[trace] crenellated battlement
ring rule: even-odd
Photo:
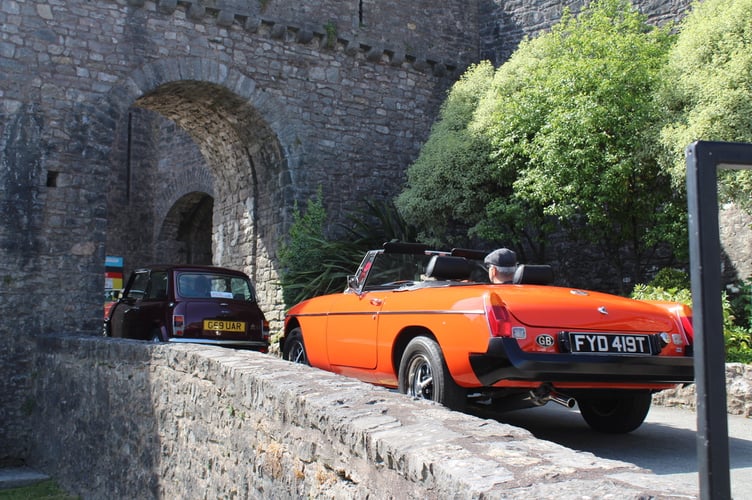
[[[322,50],[342,51],[350,56],[364,59],[372,63],[381,63],[399,67],[406,65],[419,71],[439,76],[458,76],[458,72],[477,58],[477,34],[469,32],[465,49],[460,52],[436,48],[429,50],[422,47],[415,33],[406,33],[417,30],[417,24],[409,21],[391,23],[409,26],[408,31],[386,33],[381,31],[389,25],[385,22],[375,26],[368,26],[362,23],[363,14],[362,9],[356,12],[348,10],[341,2],[319,1],[313,4],[341,6],[342,10],[333,15],[292,19],[280,16],[296,14],[288,9],[278,9],[272,0],[246,3],[188,0],[158,0],[154,3],[146,0],[127,0],[128,6],[147,8],[150,2],[159,14],[172,15],[179,11],[192,21],[211,23],[226,29],[240,29],[249,34],[275,40],[306,45],[312,44]],[[332,14],[332,8],[322,8],[321,12]],[[389,16],[393,14],[402,10],[389,12]],[[467,9],[473,11],[471,4]],[[388,7],[382,7],[385,13]]]

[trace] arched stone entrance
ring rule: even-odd
[[[116,140],[115,154],[123,163],[110,172],[106,254],[124,256],[126,274],[135,267],[153,262],[195,263],[220,265],[245,271],[255,282],[261,304],[272,320],[281,319],[281,293],[277,289],[276,252],[289,216],[291,190],[288,157],[279,134],[273,129],[274,111],[268,116],[264,107],[274,110],[265,95],[260,101],[254,88],[243,76],[235,75],[236,79],[245,83],[234,89],[227,85],[228,74],[220,84],[216,82],[216,71],[199,78],[165,74],[162,82],[154,82],[140,95],[135,95]],[[245,90],[245,95],[238,94],[238,88]]]

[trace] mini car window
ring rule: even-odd
[[[159,300],[163,300],[167,298],[167,273],[164,271],[156,271],[151,273],[148,289],[146,291],[145,299]]]
[[[231,292],[234,299],[239,300],[247,301],[251,301],[255,300],[254,292],[249,282],[240,278],[234,277],[230,279],[228,288]]]
[[[127,293],[126,298],[135,299],[139,299],[144,297],[148,285],[149,277],[148,272],[137,272],[134,277],[130,288]]]
[[[178,278],[178,294],[187,298],[216,298],[249,301],[255,300],[254,291],[249,281],[243,277],[218,274],[181,273]]]
[[[210,298],[211,283],[207,275],[194,273],[181,273],[178,278],[178,291],[181,296],[189,298]]]

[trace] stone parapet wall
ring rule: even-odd
[[[683,489],[629,463],[602,459],[535,438],[525,430],[452,411],[344,377],[280,360],[274,356],[193,345],[159,345],[130,341],[58,335],[40,336],[21,345],[32,352],[25,420],[26,462],[57,478],[63,487],[85,498],[433,498],[582,498],[583,494],[601,498],[694,498],[697,491]]]
[[[739,363],[728,363],[726,369],[727,413],[735,415],[742,415],[746,417],[752,417],[752,366]],[[678,406],[694,410],[697,405],[696,385],[692,384],[687,386],[660,392],[653,396],[653,403],[665,406]]]

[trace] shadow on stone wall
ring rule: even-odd
[[[400,394],[334,374],[283,361],[271,355],[195,345],[158,345],[136,341],[58,335],[33,337],[28,394],[33,404],[23,424],[29,426],[27,463],[55,477],[64,488],[85,498],[255,498],[272,496],[276,498],[580,498],[584,490],[615,498],[696,497],[692,489],[681,491],[632,464],[600,458],[537,439],[524,429],[455,412],[435,404],[412,400]]]

